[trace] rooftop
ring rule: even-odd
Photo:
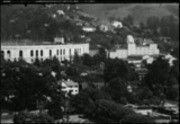
[[[58,82],[59,84],[59,82],[62,83],[66,84],[68,87],[78,87],[79,86],[78,83],[75,82],[69,79],[68,80],[64,81],[66,80],[62,80]]]
[[[61,43],[56,43],[53,41],[40,41],[42,40],[38,41],[34,41],[27,39],[23,39],[19,40],[2,40],[1,43],[2,46],[22,46],[35,45],[62,45],[60,44]],[[71,43],[66,43],[66,42],[62,44],[63,45],[73,44],[77,44],[84,43],[86,42]]]

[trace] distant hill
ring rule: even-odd
[[[173,15],[177,18],[179,19],[179,9],[178,4],[81,4],[79,5],[78,5],[83,11],[101,19],[106,19],[110,17],[117,17],[122,19],[127,16],[130,15],[134,18],[135,23],[146,22],[147,17],[152,16],[156,16],[161,18],[162,16]]]
[[[133,34],[147,36],[151,34],[151,37],[158,32],[154,32],[151,30],[137,29],[133,26],[131,22],[132,18],[123,22],[124,27],[120,30],[115,31],[110,20],[108,19],[112,18],[119,19],[119,18],[123,19],[129,15],[133,16],[133,21],[137,24],[141,22],[145,23],[148,17],[156,16],[160,18],[167,16],[169,17],[164,20],[158,26],[162,29],[161,34],[163,36],[168,36],[174,39],[179,42],[179,22],[173,22],[175,16],[179,21],[179,8],[177,4],[75,4],[71,5],[67,4],[62,4],[52,5],[48,4],[46,5],[30,5],[26,6],[20,5],[1,5],[1,41],[7,42],[17,40],[17,41],[24,40],[29,40],[38,42],[49,41],[53,41],[54,37],[60,36],[64,36],[66,42],[74,43],[79,42],[90,42],[90,46],[103,46],[107,48],[112,48],[110,47],[116,44],[126,44],[125,39],[127,34]],[[84,27],[96,29],[95,31],[91,32],[84,31]],[[108,27],[108,31],[103,31],[99,28],[105,25]],[[170,18],[169,15],[174,15]],[[126,25],[127,22],[131,25]]]

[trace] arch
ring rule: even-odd
[[[52,50],[49,50],[49,56],[52,56]]]
[[[33,57],[34,55],[34,51],[32,49],[30,52],[30,56]]]
[[[43,56],[43,50],[40,51],[41,56]]]
[[[57,48],[57,55],[59,55],[59,50]]]
[[[62,49],[60,49],[60,55],[62,55]]]
[[[38,50],[36,50],[36,57],[38,57]]]
[[[71,49],[69,49],[69,55],[71,55]]]
[[[22,58],[23,56],[23,51],[21,49],[19,52],[19,57]]]

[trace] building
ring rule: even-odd
[[[63,39],[61,38],[56,38],[54,43],[48,44],[32,44],[34,43],[28,44],[22,44],[18,43],[14,44],[1,43],[1,57],[2,57],[6,60],[12,61],[16,60],[23,59],[27,62],[30,63],[34,62],[36,58],[40,59],[41,60],[49,59],[54,57],[58,58],[59,61],[67,60],[71,60],[72,58],[75,54],[76,51],[80,56],[86,53],[90,54],[89,53],[89,43],[71,44],[65,44]],[[62,44],[57,44],[57,43],[61,43]]]
[[[62,92],[63,90],[66,94],[71,93],[71,95],[75,95],[79,93],[79,84],[69,79],[65,81],[66,80],[63,80],[58,83],[61,83],[62,88]]]
[[[117,49],[114,51],[110,51],[109,53],[109,57],[112,58],[128,59],[129,56],[140,56],[151,55],[149,56],[154,55],[159,55],[159,49],[157,48],[157,44],[153,43],[144,45],[141,45],[139,46],[135,44],[133,36],[129,35],[127,37],[127,48]]]
[[[123,24],[121,22],[117,21],[113,21],[112,25],[116,28],[122,28],[123,26]]]
[[[95,32],[96,30],[96,28],[90,27],[83,27],[82,30],[86,32]]]

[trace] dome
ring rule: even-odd
[[[127,38],[127,43],[130,44],[134,44],[134,39],[132,35],[128,35]]]

